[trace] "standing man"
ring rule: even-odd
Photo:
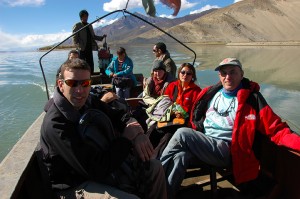
[[[98,46],[95,40],[101,41],[106,37],[105,33],[103,36],[99,36],[95,35],[92,25],[89,25],[88,27],[74,35],[73,40],[73,42],[76,47],[80,52],[80,59],[87,61],[91,68],[91,72],[93,75],[94,71],[93,50],[98,50]],[[73,26],[73,33],[77,31],[88,24],[88,19],[89,13],[85,10],[81,10],[79,14],[80,18],[81,21],[77,23]]]
[[[155,44],[153,48],[153,52],[155,55],[155,60],[161,60],[165,66],[166,70],[166,72],[169,72],[175,79],[176,77],[176,72],[177,68],[175,62],[172,60],[165,44],[161,42],[159,42]]]

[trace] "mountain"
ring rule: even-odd
[[[300,0],[244,0],[224,8],[216,10],[200,18],[187,22],[181,24],[175,27],[168,29],[168,32],[179,38],[184,42],[213,42],[218,41],[227,43],[234,42],[262,42],[295,41],[300,41]],[[187,31],[190,34],[186,34]]]
[[[138,43],[145,42],[144,40],[148,38],[141,36],[149,34],[153,36],[152,33],[156,31],[156,28],[150,25],[142,20],[145,20],[164,30],[174,27],[182,23],[196,19],[216,10],[212,9],[201,13],[189,15],[183,17],[172,19],[157,17],[151,17],[145,16],[139,13],[134,13],[132,14],[142,19],[139,19],[130,15],[126,15],[125,17],[121,18],[112,24],[104,27],[95,29],[95,34],[100,35],[106,34],[108,42],[119,43],[137,42]],[[152,37],[151,41],[152,39],[155,43],[157,41],[157,37]]]
[[[152,23],[183,42],[190,43],[223,43],[268,42],[296,42],[300,43],[300,0],[244,0],[223,8],[214,9],[198,14],[194,14],[172,19],[156,17],[156,18],[145,16],[139,13],[133,14]],[[158,41],[175,42],[174,40],[152,26],[139,19],[130,15],[126,15],[112,24],[104,27],[95,29],[97,35],[108,34],[107,41],[111,44],[133,43],[135,44],[148,42],[153,43]],[[64,44],[71,44],[70,40]]]

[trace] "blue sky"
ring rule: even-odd
[[[59,42],[71,35],[73,25],[80,20],[78,14],[80,10],[85,9],[89,12],[89,23],[104,15],[112,11],[125,8],[127,0],[42,0],[0,0],[0,51],[23,49],[30,49],[44,46]],[[179,17],[198,12],[202,12],[211,8],[219,8],[227,6],[241,0],[181,0],[181,8],[178,15],[175,17]],[[157,11],[157,16],[164,17],[172,17],[173,10],[159,2],[159,0],[154,0]],[[126,10],[133,12],[139,12],[146,15],[146,14],[142,6],[142,0],[130,0]],[[122,17],[122,13],[119,12],[99,22],[94,24],[94,27],[102,26],[113,22],[118,18]]]

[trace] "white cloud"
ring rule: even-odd
[[[92,25],[94,29],[100,27],[101,27],[112,24],[113,23],[119,19],[117,17],[116,19],[112,19],[108,20],[104,19],[101,20],[96,22]]]
[[[45,4],[45,0],[0,0],[0,4],[2,4],[7,5],[12,7],[23,6],[40,6]]]
[[[116,10],[123,9],[127,6],[126,5],[127,1],[121,0],[111,0],[110,2],[106,3],[103,4],[103,10],[109,12]],[[141,8],[143,7],[142,2],[142,0],[130,0],[128,5],[127,8],[128,10],[136,8]],[[183,10],[191,8],[197,5],[199,3],[191,3],[186,0],[181,0],[181,8],[179,9]],[[160,0],[154,0],[154,4],[157,5],[157,4],[161,4]]]
[[[172,15],[161,14],[161,15],[158,16],[162,18],[167,18],[172,19],[176,17]]]
[[[234,0],[234,3],[236,3],[244,0]]]
[[[207,5],[197,10],[191,11],[190,14],[192,14],[201,13],[201,12],[209,10],[213,8],[220,8],[220,7],[216,5],[210,6],[212,5]]]
[[[191,3],[186,0],[182,0],[181,3],[181,8],[180,9],[182,10],[189,9],[197,5],[199,3]]]
[[[116,10],[125,9],[126,7],[127,1],[123,0],[110,0],[112,1],[103,4],[103,10],[109,12],[115,11]],[[142,6],[142,1],[140,0],[130,0],[127,6],[127,10],[133,9],[136,8],[141,8]]]
[[[0,51],[13,50],[32,49],[42,47],[49,45],[52,45],[58,42],[61,42],[72,34],[71,32],[63,32],[55,34],[33,35],[35,34],[23,36],[25,35],[13,35],[0,31],[0,41],[1,45],[0,47]]]

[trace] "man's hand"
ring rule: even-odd
[[[135,151],[142,161],[149,161],[154,151],[153,147],[149,139],[144,133],[143,129],[139,123],[135,121],[133,121],[126,126],[122,135],[128,139],[131,140],[134,146]]]
[[[134,118],[132,118],[127,125],[124,130],[122,135],[128,139],[132,141],[134,140],[132,139],[135,139],[138,134],[144,134],[143,128],[141,126]]]
[[[114,100],[119,98],[119,96],[112,92],[108,92],[106,93],[102,96],[101,101],[106,102],[104,103],[108,103]]]

